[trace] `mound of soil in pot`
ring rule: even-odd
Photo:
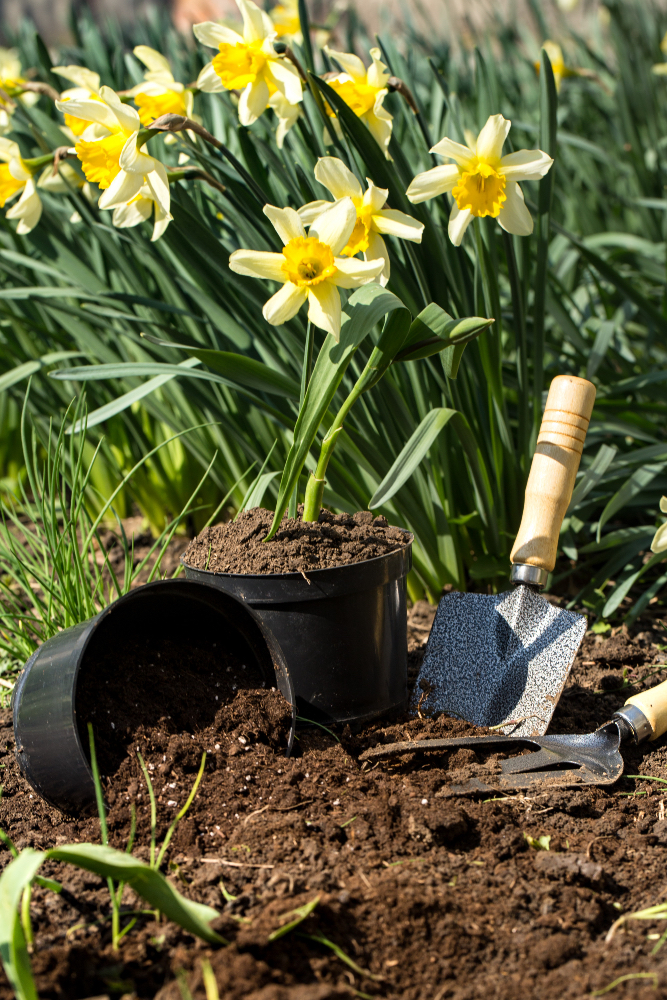
[[[665,921],[630,921],[606,944],[607,931],[619,916],[661,901],[667,856],[664,784],[626,778],[615,786],[444,800],[438,793],[475,762],[451,754],[447,760],[416,754],[371,765],[358,761],[363,750],[384,742],[475,733],[466,723],[446,718],[398,718],[369,726],[355,735],[344,729],[300,728],[292,760],[282,754],[290,716],[278,694],[267,689],[236,688],[216,712],[182,731],[164,716],[134,727],[124,759],[105,775],[111,843],[126,847],[133,805],[137,816],[136,855],[148,857],[151,818],[146,786],[135,751],[140,746],[158,798],[158,843],[190,790],[204,750],[208,751],[203,780],[191,809],[177,829],[162,869],[181,892],[220,911],[215,926],[231,944],[213,949],[167,922],[141,916],[115,954],[110,947],[108,892],[101,879],[60,864],[45,864],[43,872],[64,882],[61,896],[35,886],[32,907],[36,946],[31,959],[41,1000],[119,996],[141,1000],[205,999],[201,960],[210,960],[222,1000],[337,1000],[362,994],[394,1000],[578,1000],[626,975],[617,995],[629,1000],[667,995],[667,948],[650,955]],[[554,717],[553,732],[587,731],[605,722],[630,693],[660,681],[663,656],[651,640],[620,633],[611,640],[587,636]],[[9,713],[0,715],[0,764],[4,776],[0,824],[20,847],[99,839],[98,819],[64,817],[36,798],[20,775],[14,758]],[[667,778],[666,740],[623,750],[628,774]],[[419,604],[411,611],[411,667],[417,669],[431,609]],[[274,935],[308,902],[313,913],[282,938]],[[122,904],[129,910],[142,908],[128,888]],[[0,1000],[10,1000],[13,992],[0,976]],[[631,660],[630,685],[623,686],[623,670]]]
[[[259,507],[245,512],[235,520],[207,528],[190,543],[184,554],[184,561],[193,568],[222,573],[245,574],[277,574],[321,569],[373,559],[406,546],[406,534],[398,528],[389,526],[386,518],[363,511],[353,514],[334,514],[322,509],[318,522],[303,522],[300,518],[301,506],[296,520],[284,516],[276,535],[267,542],[263,541],[270,530],[274,514]]]

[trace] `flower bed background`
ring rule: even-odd
[[[324,504],[349,512],[366,506],[406,444],[434,408],[454,408],[462,415],[413,450],[409,479],[377,511],[416,536],[409,594],[436,599],[443,588],[503,586],[544,393],[553,374],[568,371],[594,379],[599,394],[573,503],[563,528],[561,560],[552,584],[585,605],[602,623],[621,614],[632,620],[666,583],[661,555],[646,559],[665,479],[664,269],[664,159],[665,83],[651,68],[661,59],[662,15],[649,4],[611,3],[583,37],[569,32],[565,15],[554,10],[548,27],[537,2],[532,25],[495,22],[474,49],[440,36],[379,37],[379,58],[415,95],[411,106],[399,89],[381,103],[393,126],[386,160],[363,116],[343,115],[323,145],[322,91],[311,76],[292,126],[277,147],[275,111],[267,110],[250,128],[241,124],[233,93],[195,93],[194,113],[225,147],[217,151],[192,133],[179,132],[168,145],[159,135],[144,148],[169,167],[172,221],[154,243],[150,223],[120,229],[82,193],[78,160],[70,160],[59,191],[37,187],[43,208],[38,224],[22,237],[5,215],[0,238],[1,465],[6,506],[20,517],[19,482],[36,498],[21,445],[20,416],[29,377],[24,425],[34,424],[43,446],[80,385],[81,366],[109,365],[86,382],[87,432],[79,444],[85,467],[100,446],[81,494],[88,512],[121,519],[137,506],[156,534],[189,507],[179,528],[200,529],[220,504],[230,513],[248,501],[272,505],[296,418],[306,320],[302,313],[276,328],[262,320],[263,287],[230,271],[227,258],[237,247],[278,248],[261,204],[298,206],[328,194],[314,179],[315,160],[328,151],[389,190],[389,205],[407,211],[426,227],[421,245],[387,237],[392,261],[390,287],[415,315],[432,300],[455,316],[494,316],[494,327],[466,347],[456,378],[444,355],[397,365],[350,414],[327,471]],[[428,148],[444,135],[462,141],[499,111],[512,121],[511,143],[547,150],[556,163],[542,182],[524,184],[527,205],[536,221],[532,236],[511,238],[490,218],[478,220],[457,250],[447,238],[448,197],[410,206],[404,194],[415,175],[437,163]],[[56,63],[84,65],[117,92],[136,90],[146,69],[131,50],[140,43],[164,52],[175,81],[192,83],[211,54],[158,21],[135,24],[133,37],[121,37],[111,24],[102,32],[85,16],[72,25],[77,43],[58,52]],[[15,43],[21,65],[38,91],[25,94],[5,73],[12,136],[25,159],[71,143],[52,98],[68,86],[28,24]],[[302,36],[292,20],[285,35],[306,70],[331,71],[331,59],[318,46],[324,26]],[[352,19],[326,33],[332,49],[358,52],[368,66],[371,43]],[[535,68],[540,43],[556,30],[565,55],[551,49],[559,106]],[[195,359],[155,340],[223,351],[212,375]],[[24,621],[23,648],[6,639],[7,668],[29,652],[35,625]],[[337,398],[345,398],[371,349],[365,342],[343,380]],[[61,460],[66,479],[77,475],[66,432]],[[3,579],[15,602],[18,585],[32,602],[36,587]],[[87,599],[79,593],[71,615],[89,614]],[[105,509],[102,501],[141,462]],[[56,577],[73,571],[62,559]]]

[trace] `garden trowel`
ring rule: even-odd
[[[411,700],[411,710],[431,713],[444,710],[476,725],[494,727],[514,736],[541,736],[546,730],[587,627],[586,618],[550,604],[539,593],[554,567],[560,530],[571,497],[595,398],[595,387],[589,381],[572,376],[557,376],[551,384],[527,484],[522,522],[510,556],[512,590],[496,595],[449,593],[439,602],[423,663]]]

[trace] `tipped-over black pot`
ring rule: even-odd
[[[242,656],[250,673],[255,675],[258,685],[277,686],[292,708],[293,722],[286,754],[291,752],[294,737],[295,697],[289,670],[279,645],[257,616],[242,601],[215,588],[190,581],[177,579],[152,583],[129,592],[88,621],[65,630],[46,641],[26,663],[12,694],[13,716],[18,761],[24,776],[39,795],[60,810],[72,814],[91,809],[95,800],[95,790],[88,757],[80,736],[77,715],[77,682],[82,668],[94,671],[96,659],[103,649],[106,658],[114,643],[137,629],[144,638],[152,635],[160,639],[174,635],[207,633],[214,636],[221,651]]]
[[[405,531],[406,547],[366,561],[300,573],[249,575],[218,573],[196,569],[183,562],[187,579],[213,586],[244,602],[274,636],[284,654],[295,689],[299,714],[312,721],[364,722],[401,708],[407,703],[407,576],[412,564],[411,548],[413,536]]]

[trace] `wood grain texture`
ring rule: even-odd
[[[565,375],[556,377],[551,384],[527,484],[522,521],[510,557],[513,564],[528,564],[552,571],[555,563],[559,535],[563,519],[571,498],[596,394],[595,386],[586,379]]]
[[[649,690],[644,691],[629,698],[625,704],[635,705],[647,718],[653,730],[653,734],[650,738],[650,742],[658,739],[667,729],[667,680]]]

